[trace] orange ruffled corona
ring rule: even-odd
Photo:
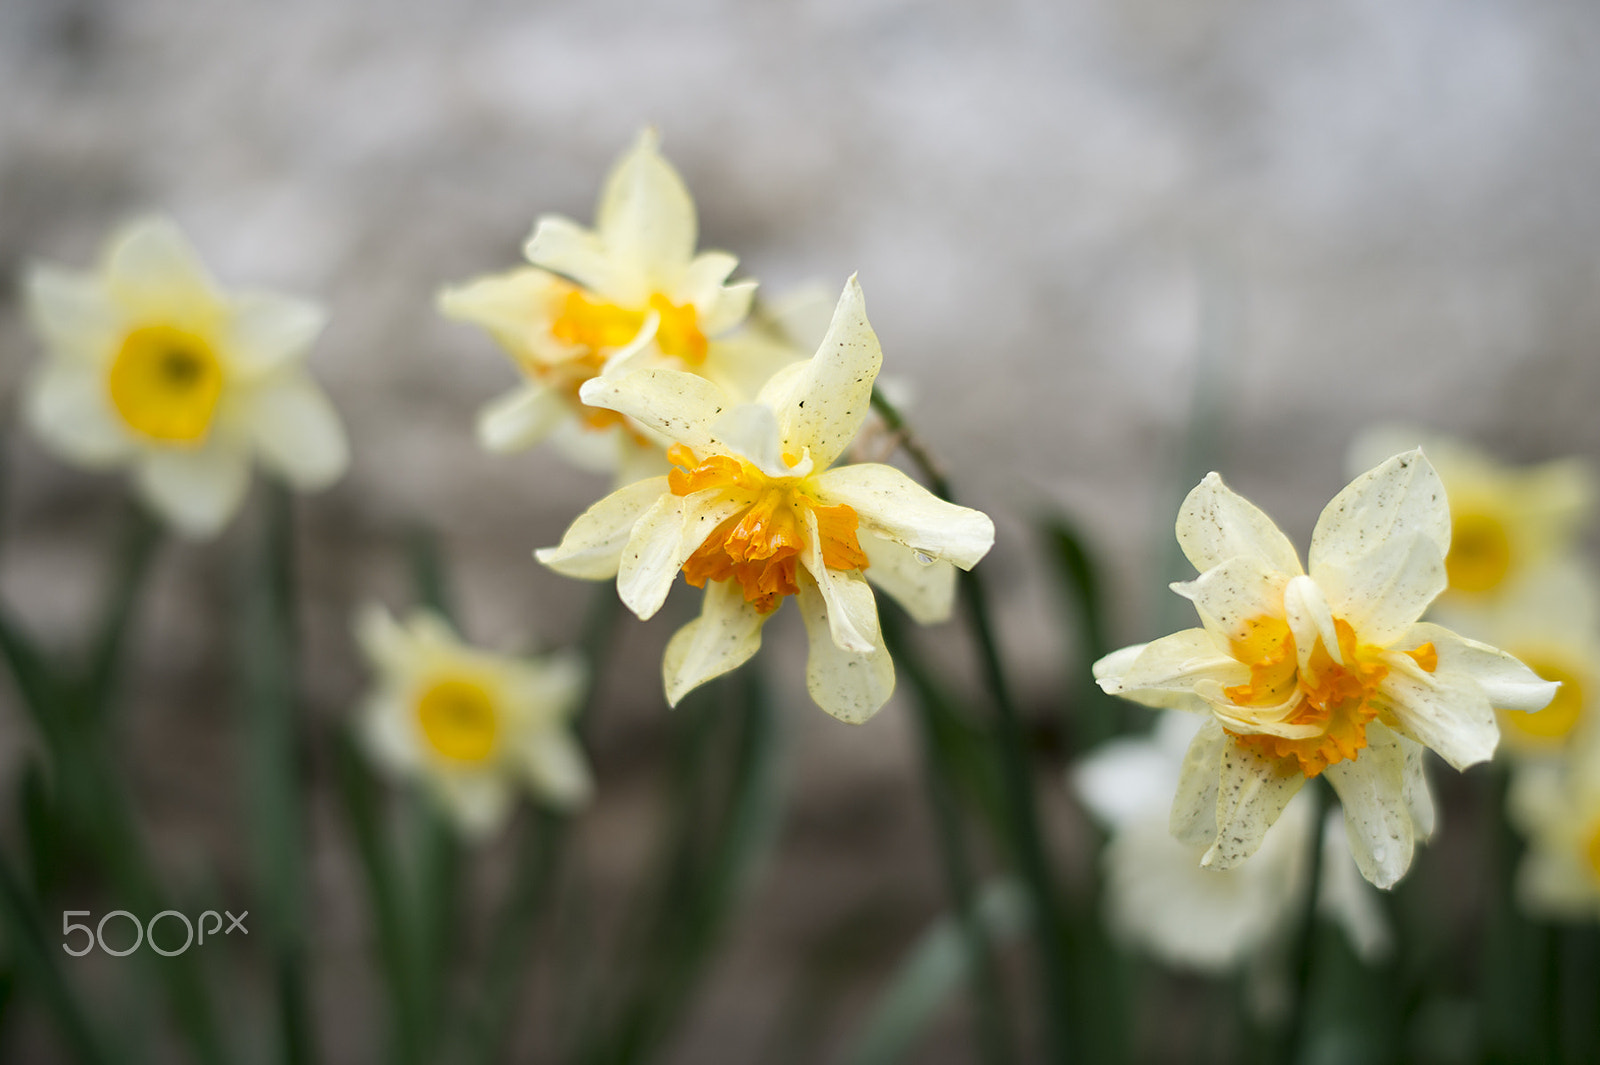
[[[1306,778],[1318,776],[1328,765],[1354,758],[1366,744],[1366,725],[1380,713],[1370,698],[1390,670],[1380,659],[1379,648],[1358,645],[1353,628],[1341,618],[1334,622],[1343,664],[1334,660],[1319,637],[1305,670],[1300,670],[1293,633],[1284,619],[1265,617],[1254,620],[1247,636],[1233,641],[1233,655],[1251,669],[1250,682],[1224,689],[1224,694],[1237,705],[1254,707],[1278,705],[1299,693],[1300,703],[1284,723],[1320,727],[1320,734],[1298,739],[1262,734],[1242,734],[1228,730],[1237,743],[1274,759],[1295,759]],[[1430,642],[1406,653],[1430,674],[1437,668],[1437,652]]]
[[[678,443],[669,450],[668,458],[678,467],[669,472],[669,488],[677,497],[712,488],[740,489],[755,496],[751,506],[721,523],[683,565],[684,576],[692,586],[703,587],[707,581],[738,580],[746,598],[762,615],[774,611],[784,596],[798,593],[797,569],[806,541],[806,511],[816,516],[824,566],[837,570],[865,569],[869,563],[857,540],[858,516],[848,505],[823,506],[800,487],[800,480],[772,479],[750,464],[728,456],[711,456],[700,463],[690,449]]]

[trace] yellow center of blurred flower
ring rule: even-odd
[[[1583,679],[1551,658],[1534,654],[1518,657],[1543,679],[1561,684],[1551,702],[1538,712],[1501,711],[1500,718],[1511,737],[1544,746],[1559,745],[1574,729],[1583,715],[1586,694]]]
[[[225,382],[222,366],[205,339],[170,326],[146,326],[128,333],[109,369],[108,388],[113,405],[129,427],[144,436],[167,443],[190,444],[201,442],[210,430]]]
[[[464,763],[482,763],[494,752],[499,730],[499,723],[492,697],[482,684],[459,678],[445,678],[435,682],[423,692],[417,703],[416,710],[423,735],[435,753],[447,760]]]
[[[798,593],[797,566],[807,538],[806,512],[816,515],[824,566],[838,570],[866,569],[868,562],[857,541],[858,515],[849,505],[823,506],[805,489],[804,478],[771,478],[750,464],[728,456],[711,456],[701,464],[684,444],[671,447],[667,458],[678,466],[669,473],[670,490],[679,497],[711,488],[734,489],[753,496],[752,504],[719,525],[684,564],[683,571],[690,585],[702,588],[707,580],[736,580],[742,585],[745,599],[764,615],[776,609],[784,596]],[[799,460],[785,455],[791,466]]]
[[[1292,699],[1299,700],[1283,723],[1319,728],[1318,734],[1298,739],[1229,731],[1237,743],[1274,759],[1294,758],[1305,777],[1317,777],[1328,765],[1354,758],[1366,744],[1366,725],[1379,714],[1370,697],[1388,673],[1379,648],[1358,644],[1352,627],[1341,618],[1334,621],[1343,665],[1332,658],[1319,636],[1304,670],[1299,669],[1294,633],[1283,619],[1267,616],[1252,620],[1248,634],[1231,642],[1233,657],[1250,668],[1250,682],[1224,689],[1224,694],[1240,708],[1279,707]],[[1437,655],[1431,642],[1408,652],[1426,672],[1437,668]]]
[[[1445,562],[1450,589],[1471,593],[1482,593],[1498,587],[1511,569],[1512,555],[1510,539],[1504,524],[1499,518],[1483,513],[1467,511],[1452,514],[1451,546]]]
[[[563,343],[588,349],[592,353],[624,347],[634,339],[650,311],[655,311],[659,317],[655,340],[663,354],[680,359],[691,366],[699,365],[707,357],[708,341],[698,326],[698,313],[693,304],[676,305],[660,292],[651,296],[645,309],[632,309],[590,299],[582,290],[574,289],[566,294],[550,327],[552,336]]]

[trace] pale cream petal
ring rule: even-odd
[[[113,355],[126,331],[125,313],[114,304],[101,281],[92,275],[35,263],[28,270],[25,281],[25,300],[30,321],[54,354],[96,366]]]
[[[479,444],[490,453],[507,454],[526,449],[545,439],[561,421],[574,417],[574,409],[563,394],[539,384],[528,382],[492,401],[481,409],[476,422],[476,431]]]
[[[1186,556],[1200,573],[1231,559],[1242,556],[1252,558],[1267,568],[1292,576],[1302,572],[1295,547],[1265,513],[1226,486],[1219,475],[1213,471],[1189,494],[1180,509],[1176,527],[1178,541]]]
[[[250,379],[301,359],[327,323],[327,314],[319,305],[307,300],[260,291],[248,291],[237,294],[229,300],[232,313],[222,337],[230,371],[242,379]]]
[[[725,290],[725,282],[737,265],[738,257],[723,251],[705,251],[694,257],[685,271],[680,284],[669,296],[676,304],[690,303],[696,307],[699,327],[708,336],[737,324],[742,317],[721,324],[721,329],[712,330],[707,314],[715,308]],[[749,299],[747,295],[744,300],[747,310]]]
[[[1592,922],[1600,908],[1600,896],[1595,887],[1593,874],[1574,858],[1565,854],[1533,846],[1525,854],[1516,874],[1515,889],[1518,902],[1530,914],[1559,921]]]
[[[1218,804],[1222,757],[1229,748],[1235,746],[1218,723],[1208,718],[1191,741],[1184,755],[1169,816],[1170,835],[1188,846],[1209,847],[1215,841],[1218,830]]]
[[[1361,642],[1387,647],[1402,636],[1447,585],[1444,557],[1432,540],[1422,535],[1397,533],[1361,558],[1339,562],[1324,562],[1315,570],[1315,579],[1326,594],[1335,614],[1350,623]]]
[[[584,383],[580,390],[580,397],[584,403],[626,414],[669,441],[686,445],[702,460],[710,454],[729,454],[728,447],[715,437],[711,430],[712,423],[734,404],[717,386],[702,377],[681,371],[644,368],[616,377],[595,377]]]
[[[1324,773],[1340,797],[1350,849],[1363,876],[1377,886],[1388,890],[1409,870],[1415,847],[1415,826],[1405,800],[1405,754],[1396,737],[1378,721],[1367,725],[1367,746],[1352,760],[1330,764]]]
[[[30,427],[50,448],[69,461],[90,468],[107,468],[124,462],[136,449],[135,439],[111,404],[102,370],[84,362],[53,359],[39,365],[29,378],[23,398],[23,413]]]
[[[306,375],[293,371],[262,383],[249,397],[247,414],[252,442],[263,464],[300,491],[315,491],[331,485],[348,469],[350,457],[347,439],[339,415],[323,391]]]
[[[788,367],[802,365],[810,351],[801,351],[763,329],[747,327],[709,341],[705,360],[698,369],[700,373],[716,383],[735,401],[757,401],[760,394],[776,374]]]
[[[596,230],[612,258],[633,265],[657,292],[678,291],[691,261],[697,240],[697,222],[694,203],[679,173],[659,153],[659,138],[654,130],[645,129],[607,177],[596,212]]]
[[[1210,568],[1191,581],[1171,584],[1171,590],[1193,602],[1205,628],[1222,641],[1245,639],[1251,632],[1256,621],[1266,617],[1282,619],[1284,615],[1284,591],[1291,575],[1274,569],[1255,556],[1244,555],[1235,557]]]
[[[409,634],[380,603],[368,603],[359,610],[354,620],[353,628],[357,642],[372,668],[390,680],[403,678],[407,674],[414,659],[414,651]]]
[[[365,701],[357,720],[357,737],[368,756],[382,770],[397,776],[411,775],[424,767],[425,762],[411,714],[411,707],[400,692],[385,686]]]
[[[1283,600],[1285,617],[1294,639],[1299,670],[1306,670],[1319,640],[1335,662],[1344,664],[1330,605],[1320,589],[1309,577],[1299,575],[1292,578],[1285,586]]]
[[[1405,754],[1404,775],[1404,798],[1413,822],[1416,838],[1423,841],[1432,837],[1436,826],[1435,805],[1426,773],[1427,755],[1425,747],[1403,736],[1396,735]]]
[[[1114,653],[1094,664],[1093,672],[1102,689],[1111,694],[1137,699],[1136,693],[1153,691],[1176,693],[1192,692],[1197,681],[1209,678],[1226,687],[1249,681],[1250,670],[1231,656],[1210,632],[1198,628],[1181,631],[1142,646],[1138,654],[1131,656],[1132,647]]]
[[[857,539],[870,564],[863,572],[871,583],[891,596],[919,624],[934,624],[948,619],[952,610],[956,588],[956,568],[949,562],[919,559],[916,550],[861,530]]]
[[[1118,739],[1097,747],[1068,773],[1068,781],[1074,793],[1097,821],[1107,828],[1115,829],[1141,819],[1153,818],[1164,826],[1174,779],[1172,760],[1147,739]]]
[[[1305,783],[1306,777],[1296,769],[1285,769],[1282,760],[1266,758],[1254,750],[1232,742],[1222,744],[1217,797],[1215,839],[1201,863],[1208,868],[1225,869],[1234,867],[1255,853],[1268,830]]]
[[[698,323],[702,333],[708,337],[716,337],[733,329],[746,320],[749,315],[758,284],[752,279],[723,287],[717,292],[714,300],[701,316]]]
[[[557,729],[528,738],[523,751],[522,768],[531,787],[548,805],[569,810],[587,804],[593,796],[594,785],[588,762],[578,741],[564,730]]]
[[[1367,557],[1390,541],[1421,534],[1435,546],[1441,558],[1449,553],[1451,522],[1445,490],[1435,470],[1419,449],[1394,456],[1351,482],[1324,508],[1312,537],[1308,571],[1325,590],[1329,587],[1319,575],[1322,566],[1331,565],[1353,574],[1361,573]]]
[[[539,218],[534,231],[524,247],[525,256],[533,265],[568,279],[608,299],[627,302],[631,306],[644,305],[650,294],[618,270],[600,237],[595,233],[561,216],[547,215]]]
[[[149,450],[142,455],[136,467],[136,484],[144,500],[181,534],[195,538],[208,538],[218,533],[240,506],[249,482],[249,458],[243,449],[220,442],[214,442],[193,450],[166,448]]]
[[[1399,642],[1399,648],[1410,649],[1430,641],[1439,655],[1437,674],[1458,673],[1473,679],[1495,709],[1534,712],[1546,707],[1559,690],[1559,684],[1545,680],[1512,655],[1483,643],[1468,639],[1440,626],[1429,623],[1419,623],[1411,628]]]
[[[809,481],[820,503],[827,505],[847,505],[858,514],[862,529],[964,569],[970,569],[993,547],[994,527],[991,518],[981,512],[944,501],[892,466],[864,462],[826,470]],[[825,460],[813,450],[812,456],[821,466]]]
[[[666,476],[638,481],[616,490],[592,506],[569,527],[558,546],[538,549],[534,554],[539,562],[564,575],[580,579],[605,580],[617,576],[621,557],[636,522],[661,498],[670,494]]]
[[[462,284],[441,289],[437,297],[437,307],[443,316],[483,327],[504,347],[513,353],[546,357],[540,361],[556,361],[566,350],[549,335],[549,321],[555,301],[570,287],[549,272],[533,267],[521,267],[503,273],[483,276]]]
[[[1457,770],[1491,759],[1500,738],[1495,712],[1479,685],[1467,675],[1442,668],[1431,674],[1424,671],[1406,656],[1392,655],[1387,658],[1391,668],[1374,694],[1374,700],[1400,733],[1435,751]]]
[[[1317,910],[1325,918],[1330,919],[1341,927],[1355,952],[1368,965],[1378,964],[1392,952],[1392,937],[1377,895],[1362,877],[1352,857],[1342,816],[1339,811],[1329,810],[1321,834],[1322,854],[1322,873],[1317,896]]]
[[[1210,704],[1191,691],[1167,691],[1159,689],[1126,689],[1115,692],[1119,697],[1151,708],[1178,710],[1210,717],[1211,712]],[[1137,644],[1110,653],[1093,664],[1093,672],[1097,682],[1105,678],[1114,678],[1113,683],[1118,682],[1149,644]]]
[[[733,580],[707,582],[701,614],[678,630],[667,646],[663,661],[664,687],[668,704],[675,707],[689,691],[736,668],[750,659],[760,647],[762,626],[767,618],[744,598],[742,585]]]
[[[870,409],[871,390],[882,362],[880,345],[867,319],[861,288],[853,275],[844,288],[828,331],[816,353],[790,381],[787,393],[774,398],[773,406],[779,416],[785,450],[798,454],[808,448],[818,468],[827,469],[849,446]]]
[[[176,225],[164,217],[143,217],[124,227],[113,237],[105,261],[105,278],[109,294],[122,308],[147,320],[169,318],[191,328],[220,323],[225,306],[200,258]]]
[[[791,467],[784,461],[776,417],[769,407],[755,402],[736,405],[719,416],[710,427],[711,434],[730,452],[750,462],[769,477],[805,476],[813,469],[810,460],[805,458],[797,467]]]
[[[876,625],[868,635],[875,648],[866,654],[847,652],[838,646],[831,629],[828,609],[814,581],[806,575],[799,579],[798,602],[808,635],[807,687],[810,695],[819,706],[838,719],[853,724],[864,723],[885,704],[894,690],[894,672],[892,660],[883,646]]]
[[[557,652],[531,660],[503,660],[504,674],[503,688],[505,701],[528,730],[535,733],[547,732],[571,718],[579,708],[588,685],[588,668],[582,657],[574,652]]]
[[[446,810],[463,834],[475,840],[484,840],[502,826],[510,812],[513,797],[509,783],[501,774],[474,772],[448,772],[434,777],[433,786]]]
[[[687,559],[721,523],[749,506],[751,502],[749,496],[711,489],[682,497],[667,494],[660,497],[636,522],[622,553],[618,574],[618,592],[624,603],[642,620],[647,620],[656,613],[664,602],[674,580]]]

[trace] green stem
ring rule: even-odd
[[[1014,851],[1032,897],[1038,933],[1040,970],[1051,1059],[1059,1063],[1070,1061],[1074,1044],[1066,1017],[1073,1003],[1071,972],[1067,955],[1067,934],[1040,829],[1020,716],[1001,660],[980,574],[972,570],[960,574],[960,591],[978,648],[984,676],[995,704],[999,750]],[[900,412],[874,388],[872,402],[890,431],[900,434],[900,445],[928,480],[931,490],[946,501],[954,501],[950,486],[940,467],[908,428]]]
[[[960,812],[950,776],[952,770],[942,751],[932,709],[942,690],[907,640],[901,619],[893,609],[880,610],[880,622],[885,645],[917,692],[916,706],[925,784],[939,842],[942,869],[970,959],[969,974],[978,1030],[977,1039],[985,1060],[993,1065],[1016,1060],[1003,1008],[1003,986],[976,909],[972,860],[960,825]]]
[[[1309,1010],[1317,928],[1317,902],[1322,875],[1323,841],[1323,826],[1327,805],[1326,787],[1314,781],[1308,786],[1313,802],[1308,851],[1306,858],[1306,886],[1297,925],[1297,935],[1290,960],[1290,975],[1292,982],[1292,997],[1290,1009],[1280,1032],[1279,1051],[1274,1060],[1287,1065],[1297,1059],[1299,1048],[1303,1045]]]

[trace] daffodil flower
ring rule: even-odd
[[[603,187],[593,231],[559,216],[541,217],[524,251],[533,265],[443,290],[439,305],[445,315],[484,326],[511,356],[526,378],[519,388],[484,408],[478,423],[480,441],[489,451],[518,451],[552,435],[576,461],[619,469],[619,484],[642,472],[659,473],[661,447],[636,423],[614,411],[584,404],[579,395],[582,384],[603,372],[646,366],[680,369],[706,376],[734,395],[751,399],[772,372],[804,355],[758,331],[737,329],[749,313],[755,282],[726,283],[738,259],[718,250],[696,253],[697,225],[695,206],[678,172],[659,154],[657,134],[647,129],[611,171]]]
[[[1102,689],[1148,705],[1197,711],[1208,717],[1189,749],[1171,815],[1174,834],[1188,842],[1209,841],[1203,865],[1228,869],[1254,854],[1266,831],[1306,780],[1325,773],[1341,799],[1352,852],[1364,877],[1389,888],[1408,870],[1417,838],[1429,834],[1433,817],[1422,773],[1422,748],[1431,748],[1457,769],[1491,758],[1499,738],[1494,709],[1535,711],[1548,704],[1557,689],[1508,654],[1418,619],[1445,586],[1445,559],[1450,547],[1450,512],[1439,477],[1419,450],[1395,456],[1353,481],[1324,510],[1313,534],[1307,574],[1290,542],[1268,517],[1211,474],[1184,500],[1176,536],[1200,576],[1172,588],[1195,604],[1203,626],[1113,653],[1093,667]]]
[[[502,825],[517,790],[526,790],[554,808],[571,809],[588,801],[594,788],[586,761],[569,725],[585,690],[584,668],[575,657],[558,653],[537,660],[500,656],[465,645],[443,619],[428,610],[413,611],[402,625],[376,604],[357,616],[356,635],[376,679],[359,720],[361,733],[374,760],[396,775],[422,779],[466,835],[484,836]]]
[[[1072,770],[1069,780],[1085,807],[1110,833],[1102,859],[1107,890],[1103,893],[1109,924],[1119,937],[1171,965],[1214,974],[1245,968],[1265,982],[1301,910],[1307,885],[1310,833],[1320,830],[1324,852],[1317,898],[1318,910],[1338,923],[1364,960],[1378,961],[1390,944],[1374,890],[1363,881],[1344,841],[1345,831],[1334,812],[1323,826],[1316,825],[1310,796],[1297,796],[1266,835],[1254,860],[1229,870],[1202,869],[1199,862],[1206,844],[1185,844],[1173,838],[1168,827],[1170,798],[1188,747],[1201,723],[1197,716],[1171,711],[1163,713],[1151,737],[1115,741],[1098,748]]]
[[[225,293],[217,287],[182,234],[167,219],[147,218],[128,225],[112,237],[97,273],[85,274],[37,265],[27,278],[27,302],[34,326],[48,348],[47,358],[28,383],[25,399],[27,421],[44,442],[67,460],[92,468],[131,467],[138,490],[148,505],[184,535],[213,536],[238,508],[247,487],[252,454],[296,489],[315,490],[336,481],[348,464],[347,442],[335,411],[301,366],[305,352],[324,324],[323,311],[306,301],[263,292]]]
[[[1516,890],[1519,903],[1534,916],[1563,921],[1600,921],[1600,742],[1569,749],[1560,760],[1518,768],[1512,779],[1508,805],[1510,819],[1527,837],[1528,845],[1517,874]]]
[[[808,688],[816,703],[843,721],[863,722],[885,703],[893,688],[893,665],[881,641],[871,581],[897,599],[915,619],[927,623],[949,616],[957,566],[970,569],[993,545],[993,524],[984,514],[940,500],[895,468],[874,463],[830,467],[851,442],[868,413],[882,352],[865,314],[861,290],[852,277],[841,297],[817,354],[777,374],[753,404],[736,404],[714,382],[684,372],[652,369],[592,380],[581,390],[585,402],[624,413],[674,443],[669,454],[677,469],[621,489],[597,503],[571,526],[559,546],[538,551],[540,561],[569,577],[617,580],[621,600],[642,619],[659,610],[680,570],[691,585],[706,588],[701,615],[674,635],[663,660],[666,696],[674,706],[691,689],[742,664],[758,650],[762,626],[786,597],[796,597],[809,635]]]

